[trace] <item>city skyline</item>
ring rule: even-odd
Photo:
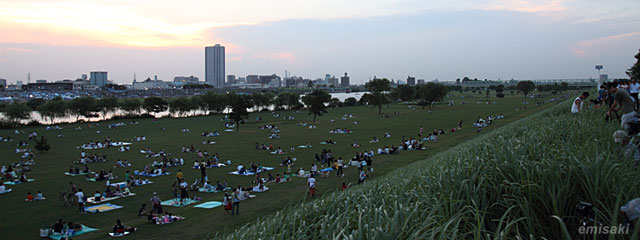
[[[148,1],[85,1],[77,3],[66,1],[0,1],[0,77],[14,84],[18,79],[26,83],[27,73],[31,73],[31,80],[44,79],[52,81],[77,78],[92,71],[105,70],[117,84],[131,83],[134,73],[141,79],[154,76],[169,81],[176,76],[195,76],[205,81],[202,48],[218,43],[226,47],[226,74],[239,76],[277,74],[283,76],[286,69],[293,75],[315,79],[327,73],[338,76],[348,71],[352,84],[361,84],[374,76],[405,80],[408,75],[427,80],[454,80],[465,76],[481,79],[503,79],[597,78],[596,64],[604,64],[603,73],[612,78],[627,77],[623,72],[633,64],[633,57],[640,47],[640,2],[628,0],[611,1],[605,4],[592,1],[483,1],[434,1],[427,4],[420,1],[304,1],[241,1],[226,3],[204,3],[197,1],[168,2]],[[100,9],[102,14],[93,14],[94,9]]]

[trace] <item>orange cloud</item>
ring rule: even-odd
[[[208,22],[181,24],[175,24],[159,19],[142,16],[125,7],[114,6],[85,2],[69,2],[53,3],[36,2],[32,3],[0,3],[0,32],[3,36],[0,42],[40,43],[47,44],[96,45],[111,44],[115,45],[141,47],[205,46],[210,40],[203,34],[206,30],[225,25]]]

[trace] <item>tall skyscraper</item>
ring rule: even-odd
[[[217,44],[214,46],[205,47],[205,79],[206,83],[214,86],[220,88],[224,87],[225,81],[225,48],[219,44]]]
[[[341,87],[349,87],[350,83],[350,79],[348,75],[347,74],[346,72],[342,78],[341,76]]]
[[[107,72],[105,71],[97,71],[93,72],[90,72],[90,85],[94,85],[96,86],[103,87],[106,85],[107,81]]]

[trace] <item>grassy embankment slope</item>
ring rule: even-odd
[[[246,226],[227,236],[227,239],[352,239],[434,239],[531,238],[564,239],[577,236],[578,216],[576,206],[579,201],[587,201],[594,205],[597,220],[606,226],[616,226],[620,223],[618,213],[620,206],[632,199],[640,196],[640,171],[629,157],[623,156],[611,137],[613,131],[619,128],[619,123],[603,123],[604,110],[598,109],[576,115],[569,114],[570,100],[559,105],[464,143],[425,159],[393,171],[386,175],[344,192],[334,192],[314,201],[304,202]],[[614,239],[629,239],[627,235],[616,235]]]

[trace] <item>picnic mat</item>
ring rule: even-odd
[[[218,163],[220,164],[210,165],[206,167],[208,168],[212,168],[223,167],[228,166],[222,163]],[[197,167],[194,166],[193,168],[196,169],[200,169],[201,166]]]
[[[83,225],[81,225],[82,227],[81,231],[75,232],[74,233],[71,237],[75,236],[91,232],[99,230],[100,229],[91,228],[87,226]],[[50,233],[49,238],[57,240],[61,239],[66,235],[62,234],[57,234],[55,235],[51,234]]]
[[[23,183],[24,182],[18,181],[7,181],[3,183],[6,185],[15,185]],[[28,179],[28,182],[32,182],[36,180],[34,179]]]
[[[117,182],[119,183],[114,183],[108,184],[112,187],[124,187],[128,184],[125,182]],[[148,181],[144,182],[144,180],[142,183],[138,185],[133,185],[136,186],[140,186],[150,184],[154,183],[152,181]]]
[[[136,194],[134,193],[130,193],[130,194],[122,196],[123,197],[117,196],[116,197],[104,198],[103,200],[97,201],[96,202],[95,197],[86,198],[88,203],[96,204],[113,200],[121,198],[130,196],[134,196]]]
[[[77,174],[66,172],[65,171],[65,175],[70,176],[79,176],[84,175],[95,174],[95,172],[87,173],[79,173]]]
[[[115,233],[111,232],[110,231],[109,236],[114,237],[120,237],[125,236],[131,233],[129,232],[119,233]]]
[[[220,164],[213,165],[213,164],[209,166],[208,167],[208,168],[219,167],[223,167],[227,166],[223,163],[218,163]]]
[[[154,177],[168,175],[171,173],[169,172],[165,172],[159,175],[157,174],[147,174],[143,172],[140,172],[136,170],[135,172],[134,170],[134,175],[150,177]]]
[[[197,191],[204,193],[216,193],[225,191],[233,189],[231,187],[227,187],[225,188],[221,191],[215,190],[209,191],[205,191],[205,188],[199,188],[199,190]]]
[[[97,205],[90,207],[86,207],[85,210],[86,212],[95,213],[104,212],[117,209],[122,208],[122,206],[120,206],[108,203],[106,203],[104,204]]]
[[[162,202],[161,201],[161,205],[166,206],[179,207],[183,207],[189,205],[193,203],[199,202],[199,200],[188,199],[184,199],[182,204],[180,204],[180,201],[176,199],[172,199],[170,200],[166,200]]]
[[[310,148],[313,146],[301,145],[299,146],[297,147],[299,148]]]
[[[226,129],[224,131],[228,132],[232,132],[235,130],[231,129]]]
[[[327,168],[320,170],[320,172],[326,172],[336,170],[333,168]]]
[[[233,171],[235,172],[229,172],[229,174],[234,175],[239,175],[246,176],[253,175],[256,173],[246,171],[244,174],[241,174],[237,171]]]
[[[268,190],[269,190],[269,188],[265,186],[264,185],[263,190],[260,190],[259,186],[254,186],[252,189],[253,192],[264,192]]]
[[[210,201],[208,202],[207,202],[193,206],[196,208],[202,208],[209,209],[217,207],[222,206],[223,203],[222,202],[214,201]]]
[[[5,192],[1,193],[0,194],[8,193],[12,192],[12,189],[5,189]]]

